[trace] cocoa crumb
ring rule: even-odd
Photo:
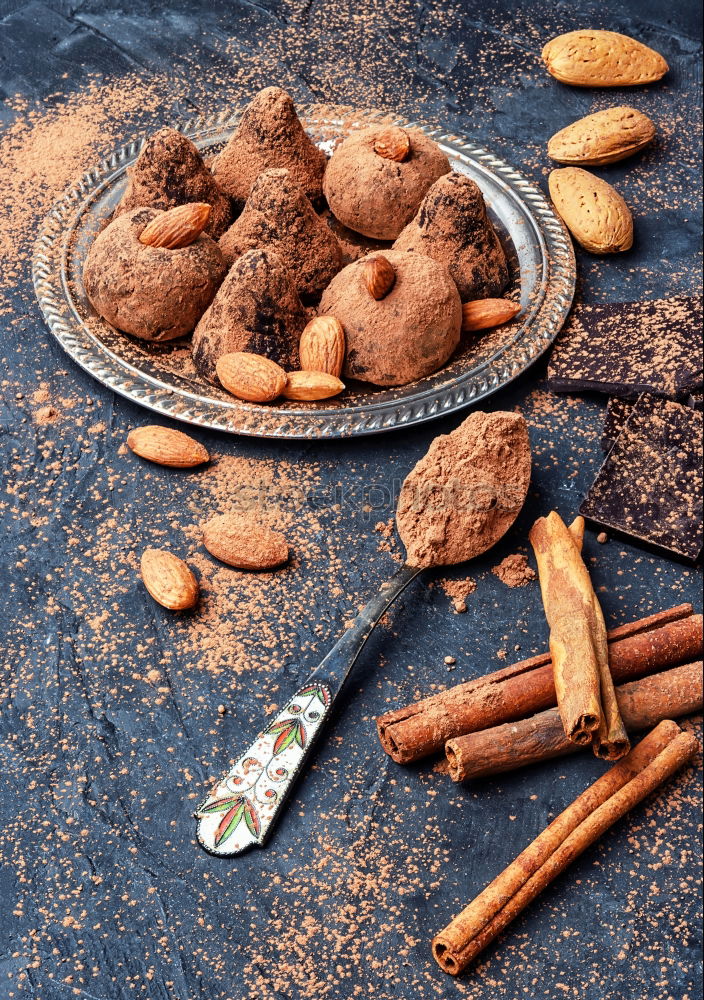
[[[522,587],[536,579],[536,572],[529,566],[526,555],[516,553],[507,556],[496,566],[492,568],[492,573],[500,579],[503,583],[512,588]]]

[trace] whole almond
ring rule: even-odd
[[[149,222],[139,237],[140,243],[154,248],[177,249],[189,246],[200,236],[209,220],[211,209],[210,204],[194,202],[178,206],[161,213]]]
[[[303,331],[299,345],[301,368],[305,370],[323,372],[339,378],[343,366],[345,354],[345,337],[342,325],[333,315],[321,315],[310,321]]]
[[[210,554],[221,561],[236,568],[250,570],[270,570],[285,564],[289,558],[289,546],[283,534],[264,525],[253,515],[243,512],[215,516],[205,524],[203,531],[203,544]]]
[[[548,155],[555,161],[566,164],[602,165],[622,160],[640,151],[653,140],[656,130],[652,121],[639,111],[629,107],[614,107],[582,118],[553,135],[548,144]]]
[[[147,425],[131,430],[126,440],[128,447],[139,456],[160,465],[178,468],[191,468],[209,461],[210,455],[204,446],[183,432],[158,425]]]
[[[219,381],[226,390],[239,398],[247,401],[264,403],[273,401],[282,394],[287,380],[286,372],[275,362],[264,356],[246,352],[232,352],[219,358],[216,364],[216,370]]]
[[[338,378],[333,375],[318,371],[295,371],[289,373],[287,383],[283,393],[284,397],[290,400],[303,401],[316,401],[326,399],[337,395],[345,389],[344,383]]]
[[[396,273],[392,265],[386,257],[379,253],[362,261],[364,281],[371,296],[377,300],[383,299],[393,287],[396,279]]]
[[[373,145],[374,151],[381,157],[397,162],[402,162],[409,156],[411,144],[409,134],[402,128],[395,126],[391,126],[376,135]]]
[[[595,87],[609,87],[645,84],[661,79],[669,69],[668,64],[659,53],[628,36],[610,31],[586,29],[569,32],[552,39],[543,48],[542,57],[550,74],[561,82],[578,86]]]
[[[142,579],[147,590],[154,600],[162,606],[170,610],[186,610],[194,607],[198,601],[199,586],[192,572],[185,562],[170,552],[151,548],[142,553],[140,566]]]
[[[508,322],[516,316],[520,310],[520,305],[508,299],[496,298],[489,298],[462,303],[462,328],[464,332],[484,330],[493,328]]]
[[[633,223],[631,213],[623,198],[611,185],[587,171],[575,166],[552,170],[549,176],[549,189],[552,200],[558,213],[578,243],[588,251],[599,254],[613,253],[631,249],[633,242]]]

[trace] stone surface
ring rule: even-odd
[[[376,740],[373,717],[439,685],[460,681],[543,649],[547,634],[536,583],[510,591],[490,571],[506,555],[524,549],[531,520],[553,508],[571,519],[599,467],[604,399],[546,394],[543,363],[490,401],[493,409],[521,408],[529,424],[535,464],[529,502],[504,542],[473,564],[442,575],[456,586],[471,575],[466,614],[456,616],[439,580],[416,581],[370,641],[349,684],[347,701],[268,847],[229,861],[210,858],[196,846],[191,811],[247,739],[317,663],[356,609],[395,569],[396,542],[386,534],[399,484],[437,434],[455,429],[463,415],[368,440],[278,444],[195,431],[217,460],[199,473],[147,467],[121,447],[131,427],[154,421],[149,413],[104,390],[61,352],[40,320],[26,257],[17,263],[13,288],[0,288],[3,323],[0,387],[0,550],[5,598],[0,609],[0,999],[5,1000],[296,1000],[300,998],[418,1000],[594,997],[603,1000],[666,1000],[700,996],[699,787],[691,769],[613,830],[559,879],[457,983],[443,975],[430,957],[429,938],[604,768],[584,755],[459,788],[427,764],[402,770],[389,761]],[[0,127],[8,130],[30,110],[134,73],[147,80],[167,78],[160,103],[96,138],[96,155],[180,116],[230,107],[272,82],[286,87],[297,101],[343,102],[421,116],[489,147],[542,185],[548,170],[545,142],[557,129],[611,101],[634,103],[662,126],[659,140],[638,158],[602,171],[627,198],[636,218],[636,248],[609,262],[578,252],[581,302],[612,302],[692,293],[697,287],[698,206],[682,193],[699,191],[693,139],[699,128],[700,43],[697,4],[630,0],[605,7],[593,0],[528,4],[400,0],[393,5],[267,0],[180,0],[166,7],[142,0],[109,6],[104,0],[0,0],[0,95]],[[662,85],[605,95],[561,86],[540,65],[541,45],[554,34],[594,24],[629,33],[663,52],[672,68]],[[588,530],[584,548],[608,622],[619,623],[689,598],[700,609],[700,573],[620,541],[599,545]],[[256,480],[291,540],[294,563],[274,576],[252,578],[215,565],[199,546],[200,525],[233,499],[247,479]],[[138,555],[149,546],[167,547],[193,564],[203,592],[201,611],[184,619],[156,607],[138,582]],[[27,255],[41,214],[30,187],[24,197],[38,207],[23,236]]]

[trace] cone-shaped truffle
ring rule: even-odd
[[[327,225],[315,212],[309,200],[287,170],[275,168],[263,172],[254,183],[242,214],[220,240],[220,247],[229,265],[249,249],[268,247],[277,252],[290,271],[301,294],[317,294],[323,290],[341,267],[341,249],[338,241]]]
[[[211,381],[216,381],[216,363],[222,355],[233,352],[247,352],[266,356],[286,369],[299,368],[298,346],[307,318],[290,273],[276,253],[269,249],[255,249],[247,252],[235,262],[209,308],[202,317],[195,330],[192,343],[194,363],[199,371]]]
[[[222,192],[204,163],[195,145],[186,137],[174,129],[166,127],[159,130],[147,140],[135,164],[129,172],[129,182],[126,192],[116,210],[115,216],[138,207],[150,207],[166,210],[186,203],[205,202],[213,207],[205,232],[217,239],[229,226],[232,216],[232,209],[229,198]]]
[[[464,301],[479,298],[495,297],[501,293],[508,282],[509,275],[505,254],[487,213],[483,196],[476,183],[464,175],[453,172],[442,177],[434,183],[423,200],[415,217],[403,230],[394,244],[394,250],[413,251],[431,257],[447,266]]]
[[[245,201],[256,178],[268,168],[286,168],[312,202],[318,201],[322,194],[322,180],[327,161],[325,154],[315,146],[304,130],[296,113],[291,97],[279,87],[268,87],[258,93],[245,110],[235,132],[221,153],[217,156],[212,165],[213,174],[220,187],[240,204]]]

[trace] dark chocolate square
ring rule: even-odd
[[[702,438],[704,415],[695,409],[649,394],[644,394],[638,399],[579,510],[591,522],[692,562],[699,558],[703,546],[702,507],[703,478],[702,473]]]
[[[646,391],[678,400],[702,389],[702,353],[701,349],[702,297],[681,296],[645,302],[581,305],[574,311],[557,340],[547,369],[547,385],[554,391],[597,391],[632,398]]]

